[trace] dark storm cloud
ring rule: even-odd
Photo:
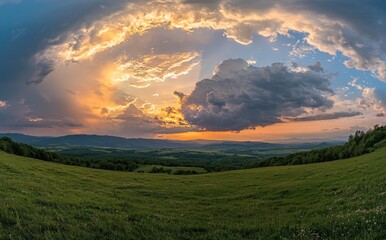
[[[16,2],[19,4],[4,4],[0,5],[0,20],[1,24],[0,31],[0,50],[1,54],[0,63],[0,78],[2,86],[0,89],[0,95],[4,98],[9,99],[20,91],[25,88],[26,83],[40,83],[53,69],[52,60],[36,60],[35,58],[38,54],[49,46],[62,43],[66,33],[92,22],[95,18],[100,17],[117,10],[121,5],[127,1],[121,0],[77,1],[73,0],[61,1],[31,0],[26,1],[5,1],[5,3],[10,2]],[[101,7],[106,3],[109,7]]]
[[[258,25],[264,21],[263,27],[270,31],[282,34],[292,30],[306,33],[306,42],[317,49],[335,56],[338,51],[349,59],[344,63],[347,67],[370,71],[382,81],[386,81],[386,31],[384,31],[386,24],[386,2],[382,0],[359,1],[345,0],[282,0],[274,1],[252,0],[227,0],[220,3],[228,15],[250,16],[263,15],[270,11],[274,11],[277,17],[296,15],[294,19],[273,19],[251,22],[241,22],[236,29],[226,30],[226,34],[232,36],[241,42],[250,43],[254,32],[257,32],[262,27]],[[296,23],[297,16],[301,18],[300,22]]]
[[[362,115],[362,114],[363,113],[354,111],[355,112],[338,112],[322,114],[311,116],[301,117],[295,118],[291,118],[287,120],[294,121],[309,121],[326,120],[330,120],[342,118],[352,117]]]
[[[68,129],[69,128],[78,128],[83,127],[83,124],[69,120],[61,119],[43,119],[39,120],[33,119],[23,119],[9,125],[9,126],[8,130],[10,128],[14,130],[22,130],[28,128],[56,128],[56,127]]]
[[[0,108],[0,118],[1,120],[0,131],[17,131],[29,128],[54,128],[56,127],[68,129],[69,128],[78,128],[83,126],[83,124],[76,120],[68,117],[63,118],[62,116],[56,117],[55,118],[55,114],[48,114],[50,116],[45,116],[47,114],[43,114],[44,118],[42,117],[41,113],[32,112],[31,108],[26,104],[25,100],[22,100],[17,103],[7,104],[6,108]],[[44,105],[40,106],[44,109]]]
[[[221,131],[226,130],[238,131],[259,126],[265,126],[281,122],[283,117],[296,117],[306,112],[302,108],[308,108],[325,110],[332,107],[333,102],[327,98],[333,93],[330,87],[330,81],[325,77],[310,71],[306,72],[292,72],[287,67],[280,63],[275,63],[270,66],[262,67],[249,66],[245,60],[239,59],[231,59],[223,62],[216,68],[215,75],[210,79],[205,79],[197,83],[193,92],[187,96],[179,94],[182,104],[182,112],[186,120],[190,123],[207,130]]]
[[[337,42],[343,47],[354,53],[352,57],[352,64],[349,60],[347,66],[354,66],[359,69],[366,70],[371,69],[382,80],[386,81],[386,67],[385,63],[386,41],[386,33],[384,30],[386,27],[386,2],[382,0],[359,1],[343,0],[318,0],[314,1],[296,1],[300,4],[291,4],[288,10],[303,11],[318,14],[323,14],[327,18],[341,23],[339,30],[342,35],[330,36],[333,38],[328,38],[327,33],[320,35],[326,35],[323,41],[328,44],[329,40]]]
[[[71,0],[63,1],[29,0],[27,1],[4,1],[0,3],[18,3],[16,4],[0,4],[0,85],[0,100],[7,102],[7,107],[0,110],[1,130],[16,130],[26,128],[51,128],[56,127],[65,129],[79,127],[83,124],[77,119],[71,119],[84,115],[79,109],[71,109],[71,103],[64,99],[52,101],[44,98],[44,94],[33,86],[40,83],[54,70],[54,59],[48,59],[40,55],[47,47],[63,43],[68,33],[92,23],[95,19],[115,11],[128,1],[122,0],[112,0],[81,1]]]
[[[323,13],[326,17],[334,19],[341,20],[348,25],[367,36],[371,36],[378,39],[385,36],[385,32],[381,31],[382,25],[386,23],[384,21],[386,18],[386,2],[382,0],[355,1],[349,0],[315,0],[311,1],[305,0],[298,0],[291,4],[286,5],[290,10],[303,11],[307,11],[317,13]],[[285,2],[291,2],[290,0]]]

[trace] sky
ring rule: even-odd
[[[0,132],[13,132],[43,136],[53,136],[73,134],[98,134],[119,136],[185,140],[206,139],[245,141],[300,141],[341,140],[357,130],[366,130],[377,124],[386,124],[386,2],[382,0],[282,0],[275,1],[257,0],[158,0],[152,1],[124,0],[0,0]]]

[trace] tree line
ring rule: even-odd
[[[132,171],[139,167],[136,163],[130,161],[119,159],[96,159],[79,157],[71,156],[64,156],[57,153],[36,148],[26,144],[13,142],[11,138],[6,137],[2,137],[0,140],[0,150],[12,154],[47,161],[71,165],[109,170],[126,171]]]
[[[376,125],[370,130],[366,132],[364,131],[356,131],[355,134],[351,135],[348,140],[344,145],[325,148],[291,154],[283,157],[271,157],[253,164],[248,167],[261,167],[285,165],[296,165],[330,161],[349,158],[359,156],[364,154],[369,153],[380,147],[386,146],[386,126],[380,126]]]

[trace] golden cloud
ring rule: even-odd
[[[154,28],[162,27],[171,29],[176,28],[191,31],[202,28],[224,31],[224,35],[242,44],[251,44],[253,34],[259,34],[273,40],[279,35],[289,35],[289,31],[294,31],[306,33],[305,42],[316,49],[334,55],[339,51],[350,60],[345,62],[346,67],[352,67],[363,70],[368,70],[377,75],[381,80],[386,78],[386,61],[380,53],[378,42],[369,39],[352,29],[348,23],[340,19],[333,19],[321,13],[304,10],[295,11],[285,7],[285,4],[273,4],[251,3],[249,7],[244,5],[221,0],[215,7],[206,7],[194,4],[184,4],[177,0],[160,1],[144,1],[137,3],[129,3],[127,7],[101,19],[68,35],[66,42],[46,50],[45,55],[52,59],[56,59],[60,61],[80,61],[91,58],[97,54],[106,51],[123,43],[134,35],[141,35]],[[365,47],[371,54],[362,54]],[[259,5],[270,5],[263,8]],[[147,84],[140,84],[137,86],[144,86]]]
[[[195,52],[181,52],[183,53],[171,54],[149,55],[143,56],[137,59],[128,59],[127,57],[123,57],[115,63],[116,69],[113,74],[114,78],[113,81],[120,82],[128,82],[129,86],[140,88],[149,86],[151,82],[162,82],[169,78],[175,78],[188,73],[192,70],[192,68],[198,64],[198,60],[199,54]]]

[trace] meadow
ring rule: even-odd
[[[204,168],[196,167],[187,167],[171,166],[153,165],[140,165],[137,169],[133,170],[136,172],[143,173],[152,173],[152,170],[155,168],[162,168],[166,170],[170,170],[170,174],[175,174],[179,171],[183,172],[192,171],[193,171],[198,174],[207,173],[207,172]]]
[[[0,151],[0,239],[386,239],[386,148],[380,148],[372,153],[349,159],[313,164],[262,168],[183,176],[179,175],[157,174],[111,171],[64,165],[12,155]]]

